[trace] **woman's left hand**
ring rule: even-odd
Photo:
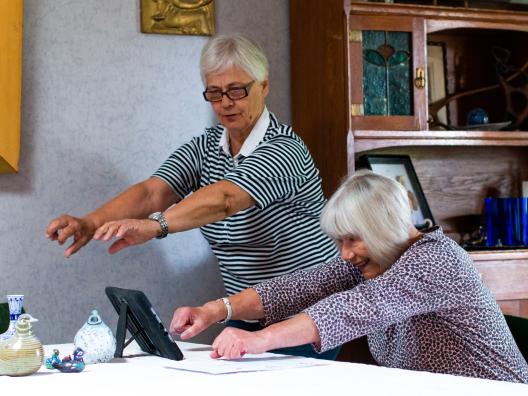
[[[213,358],[238,359],[244,356],[246,353],[257,354],[263,353],[270,349],[267,344],[267,338],[264,331],[251,332],[227,326],[215,340],[212,345],[213,350],[210,355]]]
[[[119,239],[113,243],[108,250],[111,255],[127,247],[141,244],[159,235],[160,231],[160,225],[155,221],[150,220],[124,219],[125,220],[111,221],[106,223],[97,229],[92,239],[107,241],[114,237]]]

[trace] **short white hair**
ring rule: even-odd
[[[239,33],[224,35],[220,35],[210,39],[202,49],[200,61],[200,70],[203,83],[206,84],[206,75],[211,74],[220,73],[232,67],[237,67],[243,70],[257,82],[262,82],[268,78],[269,70],[269,64],[266,56],[260,45],[246,36]]]
[[[353,236],[362,240],[366,245],[372,259],[385,269],[391,266],[407,247],[413,225],[411,208],[407,192],[401,184],[394,180],[368,170],[360,170],[347,178],[332,196],[323,210],[321,218],[321,226],[324,232],[336,242]]]

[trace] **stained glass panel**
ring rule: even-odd
[[[407,32],[362,31],[363,59],[363,77],[364,115],[413,115],[412,86],[412,41],[411,33]]]

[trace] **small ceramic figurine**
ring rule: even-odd
[[[116,340],[111,330],[102,320],[97,310],[93,310],[85,323],[75,336],[74,341],[75,346],[82,348],[85,352],[84,360],[86,364],[103,363],[109,362],[114,356],[116,345]]]
[[[54,369],[53,365],[54,363],[59,364],[61,363],[61,359],[59,357],[59,351],[58,349],[54,349],[51,357],[46,359],[45,364],[47,369]]]
[[[22,314],[18,319],[16,326],[16,332],[14,336],[0,343],[0,375],[17,376],[23,376],[32,374],[39,370],[44,361],[44,354],[42,345],[38,338],[33,335],[31,322],[38,321],[29,314]]]
[[[64,373],[77,373],[83,371],[85,367],[85,363],[83,359],[84,351],[80,348],[76,348],[73,353],[73,356],[65,356],[62,360],[58,359],[58,361],[52,363],[52,367]]]

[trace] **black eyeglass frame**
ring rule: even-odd
[[[229,88],[225,91],[210,91],[206,90],[202,92],[202,94],[204,98],[207,102],[218,102],[222,101],[224,95],[228,97],[230,100],[234,101],[242,99],[248,96],[249,95],[249,91],[254,83],[255,83],[255,80],[253,80],[248,83],[242,86]],[[230,91],[235,90],[241,90],[239,89],[243,89],[245,93],[244,96],[233,98],[230,95]],[[207,98],[207,93],[211,93],[209,92],[217,92],[222,94],[218,100],[211,100]]]

